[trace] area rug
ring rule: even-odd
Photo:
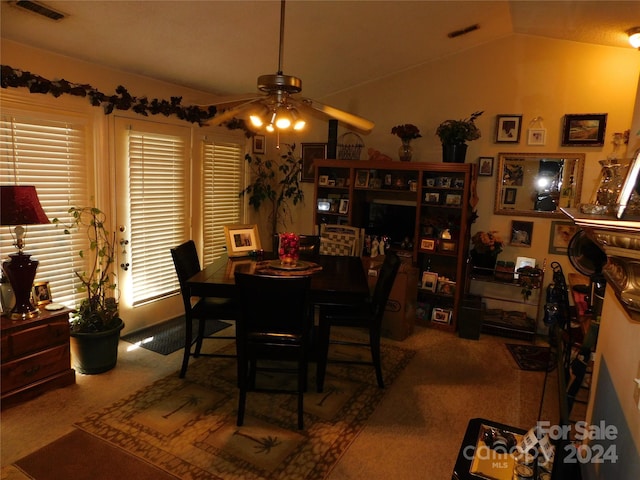
[[[129,334],[122,337],[122,340],[163,355],[167,355],[183,348],[185,344],[185,320],[184,315],[170,320]],[[211,335],[232,325],[226,322],[215,320],[210,320],[206,322],[205,331],[205,335]],[[197,320],[193,320],[193,333],[195,337],[197,330]]]
[[[323,393],[315,393],[315,364],[310,364],[309,389],[304,398],[304,430],[297,430],[296,395],[248,393],[244,426],[236,427],[238,393],[236,383],[236,365],[233,359],[204,357],[191,364],[186,379],[179,379],[176,374],[166,377],[76,424],[80,428],[182,479],[258,480],[293,479],[317,480],[325,478],[362,429],[394,381],[414,356],[416,352],[389,345],[382,345],[382,354],[386,389],[378,388],[373,367],[357,365],[329,364]],[[356,352],[363,360],[369,351],[346,346],[332,349],[333,355],[353,356]]]
[[[29,478],[40,480],[67,480],[72,479],[111,480],[119,478],[126,478],[138,480],[171,480],[175,477],[125,451],[81,430],[75,430],[70,433],[29,455],[15,462],[15,466]]]
[[[506,344],[506,346],[521,370],[530,371],[546,371],[553,368],[555,366],[555,362],[550,362],[550,348],[541,346],[518,344]]]

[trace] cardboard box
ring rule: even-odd
[[[419,268],[411,266],[410,262],[402,261],[390,294],[383,319],[381,332],[383,336],[395,340],[403,340],[413,333],[416,315],[417,291]],[[365,258],[363,260],[368,276],[369,289],[373,292],[377,279],[377,275],[385,257]]]

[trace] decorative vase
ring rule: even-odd
[[[299,259],[299,249],[300,243],[299,236],[294,233],[283,233],[279,236],[280,238],[278,252],[280,261],[283,266],[295,267]]]
[[[464,163],[465,161],[466,153],[468,145],[466,144],[442,144],[443,162],[448,163]]]
[[[412,157],[412,147],[410,143],[410,139],[402,139],[402,143],[399,149],[399,157],[400,161],[404,161],[408,162],[411,161]]]
[[[479,252],[475,250],[470,250],[471,259],[471,263],[473,267],[473,271],[475,274],[492,276],[495,270],[497,261],[497,255],[493,253],[487,252]]]

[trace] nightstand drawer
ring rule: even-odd
[[[35,352],[57,345],[68,343],[70,326],[67,320],[61,320],[38,326],[20,331],[14,332],[9,335],[2,338],[2,361]]]
[[[32,383],[58,373],[69,369],[70,361],[70,355],[68,343],[28,356],[12,361],[2,365],[2,381],[1,390],[3,394],[10,391]]]

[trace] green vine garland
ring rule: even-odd
[[[149,100],[145,97],[138,98],[131,95],[124,86],[118,86],[114,95],[108,95],[87,84],[76,84],[63,79],[53,81],[31,73],[13,68],[7,65],[1,65],[1,72],[0,87],[28,88],[31,93],[50,94],[57,98],[64,94],[82,97],[88,97],[91,105],[103,108],[105,114],[110,114],[115,110],[132,110],[136,113],[144,116],[161,114],[167,116],[174,115],[183,120],[202,126],[206,125],[206,121],[216,115],[217,111],[216,106],[210,106],[206,109],[196,106],[181,106],[182,97],[171,97],[171,101],[156,99]],[[243,129],[248,139],[255,133],[248,129],[244,121],[235,118],[225,123],[228,129]]]

